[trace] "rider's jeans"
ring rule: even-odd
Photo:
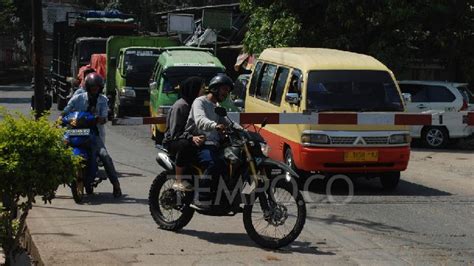
[[[218,183],[220,175],[224,173],[225,166],[225,162],[219,155],[218,151],[218,147],[213,145],[203,145],[198,152],[198,158],[200,165],[206,169],[204,172],[204,178],[199,179],[199,185],[203,191],[213,190]],[[199,201],[206,201],[210,199],[212,193],[206,192],[200,192],[199,195]]]
[[[109,179],[112,184],[118,182],[118,177],[112,159],[108,153],[102,140],[100,137],[97,137],[94,145],[93,148],[92,156],[91,161],[95,161],[96,164],[96,156],[98,155],[104,166],[106,172]]]

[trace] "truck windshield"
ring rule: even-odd
[[[90,40],[81,42],[79,48],[80,61],[81,65],[85,65],[89,63],[92,54],[101,54],[106,52],[106,39],[102,40]]]
[[[146,74],[150,76],[153,70],[153,68],[160,53],[160,51],[156,49],[149,50],[143,49],[134,49],[132,50],[127,50],[124,57],[124,67],[126,74],[139,73]]]
[[[184,80],[189,77],[193,76],[197,76],[203,78],[206,84],[207,85],[212,78],[219,73],[224,73],[225,70],[223,68],[215,67],[173,67],[167,69],[164,74],[164,81],[163,92],[176,92],[175,88]]]
[[[403,111],[403,106],[400,95],[393,80],[388,72],[384,71],[360,70],[325,70],[321,71],[310,71],[308,76],[307,93],[307,109],[315,111],[352,111],[356,112],[373,111]]]

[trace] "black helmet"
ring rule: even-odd
[[[99,93],[101,93],[104,86],[104,81],[102,77],[97,73],[96,72],[92,72],[87,75],[85,79],[85,88],[88,93],[92,87],[99,87]]]
[[[234,87],[234,84],[232,80],[232,79],[225,74],[219,74],[214,77],[211,80],[209,84],[208,89],[211,93],[215,93],[217,92],[217,88],[221,85],[225,85],[229,86],[232,91]]]

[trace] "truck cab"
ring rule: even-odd
[[[126,115],[132,115],[137,114],[147,116],[149,109],[149,96],[148,83],[154,66],[162,50],[161,48],[153,47],[129,47],[120,49],[115,74],[116,96],[114,108],[114,112],[118,117],[122,117]]]
[[[74,46],[73,51],[71,62],[71,73],[72,77],[76,77],[80,68],[90,63],[90,61],[92,54],[101,54],[105,53],[106,49],[106,44],[107,38],[91,37],[82,37],[76,39]]]

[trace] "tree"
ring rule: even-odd
[[[7,264],[11,263],[16,254],[20,251],[19,241],[24,232],[25,222],[36,196],[41,196],[44,202],[51,202],[59,185],[64,184],[69,184],[73,179],[80,166],[80,158],[73,155],[72,151],[63,141],[63,130],[56,127],[44,116],[35,122],[33,116],[13,115],[1,109],[0,114],[4,119],[0,122],[0,197],[3,203],[3,208],[0,213],[0,241],[7,257]],[[20,216],[17,220],[17,210]]]
[[[0,0],[0,34],[11,34],[15,31],[13,30],[14,24],[14,19],[15,19],[13,15],[15,11],[15,6],[14,6],[12,1],[10,0]]]
[[[241,9],[251,14],[247,35],[243,44],[250,53],[260,53],[264,48],[288,45],[298,46],[334,48],[369,54],[384,62],[395,71],[399,71],[411,64],[414,58],[429,62],[439,58],[442,64],[456,68],[457,79],[469,79],[473,82],[474,52],[473,34],[474,24],[474,9],[472,1],[426,0],[304,0],[241,0]],[[283,20],[288,23],[277,25],[275,23]],[[294,18],[289,24],[285,19],[290,17]]]

